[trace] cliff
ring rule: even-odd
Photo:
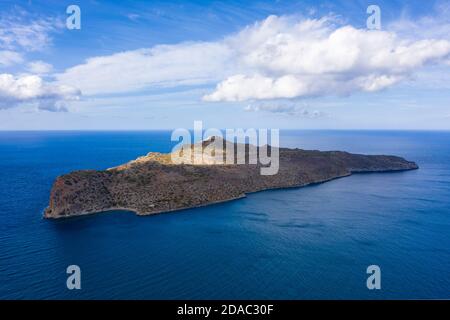
[[[362,172],[379,172],[409,170],[419,168],[416,164],[399,157],[382,155],[363,155],[337,151],[324,152],[295,149],[279,148],[279,169],[276,175],[260,175],[261,164],[212,164],[206,156],[202,164],[173,164],[170,154],[152,153],[120,166],[102,171],[86,170],[73,172],[57,178],[51,191],[49,205],[44,214],[44,218],[60,218],[120,209],[133,211],[140,215],[147,215],[200,206],[244,197],[247,193],[276,188],[300,187]],[[202,142],[203,148],[216,139],[214,137]],[[238,146],[223,141],[224,149]],[[247,156],[252,152],[249,145],[245,145]]]

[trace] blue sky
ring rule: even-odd
[[[0,1],[0,130],[57,130],[64,129],[109,130],[190,128],[195,120],[203,120],[206,127],[232,128],[237,127],[256,127],[310,129],[450,129],[450,1],[287,1],[268,1]],[[73,3],[81,8],[81,30],[69,30],[66,26],[66,8]],[[367,30],[367,7],[372,4],[378,5],[381,11],[381,30]]]

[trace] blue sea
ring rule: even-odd
[[[77,169],[103,169],[121,164],[151,151],[168,152],[173,147],[168,130],[142,132],[0,132],[0,299],[371,299],[450,298],[450,132],[350,131],[282,131],[281,146],[325,150],[344,150],[357,153],[398,155],[418,163],[420,170],[394,173],[360,174],[308,187],[254,193],[240,200],[167,214],[139,218],[131,212],[112,212],[55,221],[42,220],[42,211],[47,205],[51,186],[57,176]],[[81,267],[81,290],[68,290],[66,286],[66,267],[73,264]],[[366,286],[368,265],[378,265],[381,269],[381,290],[368,290]]]

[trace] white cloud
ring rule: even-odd
[[[245,107],[243,111],[252,112],[265,112],[277,114],[281,114],[291,116],[301,117],[308,118],[316,118],[323,117],[324,113],[317,110],[310,110],[303,105],[300,105],[296,103],[286,102],[270,102],[268,103],[264,103],[250,104]]]
[[[63,27],[61,19],[49,17],[45,17],[31,16],[28,12],[23,10],[19,7],[15,6],[13,10],[0,12],[0,67],[8,67],[19,64],[26,65],[25,60],[26,53],[45,50],[51,44],[52,40],[51,34],[57,31]],[[44,67],[48,70],[48,65],[45,66],[43,62],[33,62],[28,65],[28,71],[37,70],[42,73]]]
[[[130,19],[132,21],[137,21],[141,16],[141,15],[134,13],[130,13],[126,15],[128,19]]]
[[[240,58],[251,71],[246,74],[234,75],[219,83],[215,91],[203,98],[208,101],[242,101],[252,99],[265,99],[288,98],[333,95],[344,95],[359,91],[377,91],[391,86],[409,77],[418,69],[429,63],[442,61],[450,55],[450,41],[429,39],[413,41],[400,39],[393,32],[357,29],[351,26],[333,27],[328,19],[293,21],[287,18],[272,16],[244,31],[236,37],[245,44],[240,53]]]
[[[424,40],[427,39],[444,39],[450,41],[450,1],[439,1],[435,4],[432,14],[428,14],[420,17],[410,17],[406,10],[399,19],[386,26],[387,29],[395,33],[400,37],[411,40],[418,39]],[[412,91],[414,88],[431,89],[443,88],[448,89],[450,84],[449,68],[450,64],[450,56],[443,61],[443,65],[436,66],[422,69],[414,74],[414,82],[409,83]]]
[[[53,66],[50,64],[43,61],[33,61],[29,63],[28,62],[27,68],[28,66],[28,71],[31,73],[40,75],[49,73],[53,70]]]
[[[229,50],[226,46],[220,43],[184,43],[176,45],[161,45],[148,49],[121,52],[113,55],[90,58],[83,64],[68,69],[63,73],[55,76],[60,83],[72,85],[81,89],[85,95],[112,93],[120,93],[140,90],[151,87],[160,87],[202,84],[220,80],[224,73],[230,55]]]
[[[384,89],[408,79],[424,66],[450,59],[450,41],[430,38],[413,39],[399,35],[394,32],[358,29],[328,17],[320,19],[296,19],[292,17],[270,17],[244,29],[238,33],[216,42],[183,43],[175,45],[160,45],[152,48],[129,51],[89,59],[82,64],[75,66],[55,76],[59,83],[80,88],[85,95],[127,93],[157,87],[168,87],[184,85],[217,85],[215,91],[203,97],[208,101],[241,101],[255,99],[267,99],[290,98],[331,95],[347,95],[358,91],[371,92]]]
[[[335,74],[330,75],[326,74],[322,75],[296,75],[289,74],[279,77],[267,77],[259,75],[252,76],[238,75],[230,77],[220,83],[212,94],[204,96],[204,101],[244,101],[254,99],[261,100],[320,96],[329,95],[347,95],[357,91],[362,91],[371,92],[380,90],[388,87],[404,79],[401,75],[366,75],[356,76],[352,78],[345,75]]]
[[[0,109],[5,109],[14,107],[18,105],[27,104],[36,105],[40,110],[57,111],[65,111],[65,102],[71,100],[77,99],[80,94],[79,90],[66,86],[49,83],[44,81],[41,77],[34,75],[28,75],[20,77],[16,77],[10,74],[0,74]]]
[[[27,62],[25,58],[28,53],[45,50],[52,43],[52,34],[65,27],[61,18],[35,16],[17,6],[16,5],[12,10],[0,12],[0,67],[8,67],[19,64],[23,65],[22,73],[17,76],[7,73],[0,73],[0,109],[7,109],[23,105],[36,107],[41,110],[56,111],[66,111],[66,101],[76,99],[80,96],[81,92],[71,86],[63,85],[44,80],[41,76],[48,75],[53,69],[52,65],[40,60]]]
[[[0,66],[5,67],[6,67],[23,62],[23,58],[22,55],[16,52],[8,50],[0,50]]]
[[[16,10],[11,12],[5,12],[0,15],[0,48],[10,50],[40,51],[43,50],[50,45],[52,40],[51,33],[63,28],[64,24],[60,19],[50,17],[40,18],[31,18],[27,12],[16,8]]]
[[[387,26],[388,29],[405,38],[414,39],[425,39],[429,38],[450,39],[450,22],[449,18],[450,14],[450,1],[437,1],[434,7],[433,13],[419,17],[410,17],[405,11],[398,20],[394,21]]]

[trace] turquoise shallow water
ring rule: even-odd
[[[156,131],[152,132],[1,132],[0,140],[0,298],[63,299],[91,298],[204,299],[258,299],[351,298],[355,299],[414,298],[450,298],[450,133],[442,132],[318,131],[283,131],[280,138],[283,146],[325,150],[343,150],[362,153],[400,155],[419,164],[420,170],[407,172],[356,175],[309,187],[256,193],[237,201],[150,217],[139,217],[127,212],[114,212],[59,221],[48,221],[41,218],[42,211],[47,204],[49,191],[55,176],[77,169],[102,169],[123,163],[149,151],[167,152],[171,149],[170,132]],[[65,268],[71,264],[80,265],[82,272],[82,290],[67,291]],[[382,290],[370,292],[366,287],[366,267],[372,264],[380,265],[382,275]]]

